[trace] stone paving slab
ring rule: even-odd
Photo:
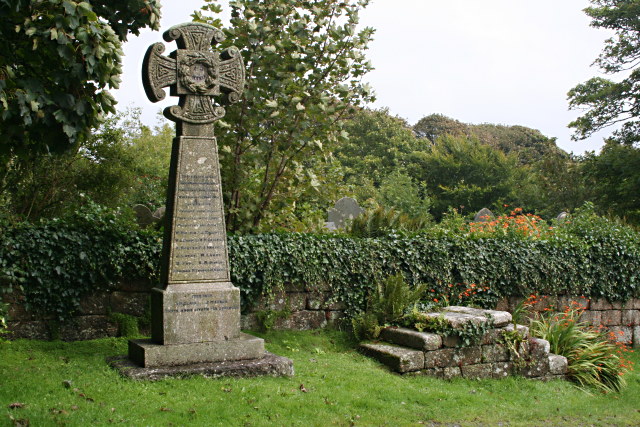
[[[475,308],[458,306],[449,306],[444,308],[445,311],[459,313],[467,314],[472,316],[485,317],[485,315],[489,315],[494,322],[494,326],[498,327],[502,327],[508,325],[512,320],[512,315],[508,312],[505,311],[487,310]]]
[[[469,322],[476,324],[482,324],[487,322],[489,320],[483,316],[477,316],[464,313],[450,312],[444,311],[446,312],[436,312],[422,313],[427,318],[437,318],[441,317],[447,322],[454,328],[458,328]]]
[[[140,367],[132,362],[125,356],[108,357],[107,362],[123,376],[135,380],[146,380],[155,381],[170,377],[176,377],[180,378],[198,375],[209,378],[228,377],[284,376],[294,376],[294,369],[292,360],[266,352],[262,358],[256,359],[228,361],[177,366],[168,366],[149,368]]]

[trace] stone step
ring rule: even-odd
[[[381,330],[380,338],[385,341],[414,349],[425,351],[436,350],[442,346],[442,338],[438,335],[433,333],[421,332],[405,328],[395,327],[388,327]]]
[[[359,350],[364,354],[375,359],[397,372],[403,373],[417,371],[424,369],[425,360],[423,351],[409,349],[392,345],[375,343],[362,343]]]

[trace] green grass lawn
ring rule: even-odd
[[[266,339],[268,351],[294,359],[296,375],[291,378],[211,379],[198,377],[147,382],[126,380],[105,364],[105,357],[126,353],[127,339],[106,339],[74,343],[25,341],[0,343],[0,425],[27,425],[36,426],[63,425],[80,426],[118,424],[137,426],[190,425],[258,426],[262,425],[305,426],[348,425],[433,425],[458,423],[466,425],[640,425],[640,377],[635,371],[627,375],[628,387],[620,394],[588,394],[567,382],[555,381],[546,383],[518,378],[473,381],[459,379],[447,381],[423,377],[404,377],[391,373],[381,365],[357,353],[354,345],[345,334],[334,331],[316,332],[271,332],[261,336]]]

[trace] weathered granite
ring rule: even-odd
[[[259,359],[264,355],[264,340],[241,332],[237,337],[224,341],[209,341],[197,343],[192,342],[183,344],[163,345],[149,339],[135,340],[129,340],[129,356],[132,361],[143,367],[171,366],[234,360]]]
[[[443,368],[452,365],[454,362],[454,357],[456,353],[456,350],[452,348],[443,348],[438,350],[428,351],[424,353],[424,368]]]
[[[122,313],[134,316],[142,316],[149,310],[150,298],[149,293],[135,292],[124,292],[118,291],[111,293],[109,303],[112,312]]]
[[[508,348],[502,344],[492,344],[488,345],[481,345],[482,353],[482,362],[505,362],[509,360],[510,356]]]
[[[640,325],[640,310],[632,309],[634,310],[623,310],[622,313],[621,325],[626,326],[635,326]]]
[[[450,324],[453,328],[458,328],[469,322],[477,324],[482,324],[487,322],[489,320],[483,316],[470,315],[470,314],[454,312],[442,311],[444,312],[438,312],[422,313],[427,318],[441,318]]]
[[[395,371],[402,373],[424,369],[424,354],[423,352],[385,344],[365,343],[360,344],[360,351],[366,355],[380,361]]]
[[[568,371],[568,361],[566,357],[559,355],[553,354],[549,354],[549,373],[552,375],[566,375]]]
[[[622,315],[622,310],[608,310],[602,312],[601,320],[601,324],[607,326],[621,325]]]
[[[149,368],[139,366],[123,356],[111,358],[108,361],[111,366],[116,369],[125,377],[136,380],[160,380],[170,377],[181,378],[196,375],[212,378],[225,377],[283,376],[294,376],[294,366],[290,359],[265,352],[261,358],[245,360],[234,360],[211,363],[200,363],[183,366],[164,366]]]
[[[512,321],[512,317],[510,313],[506,311],[486,310],[476,308],[457,306],[449,306],[443,309],[449,312],[451,312],[467,314],[473,316],[482,317],[489,316],[493,322],[495,327],[502,327],[508,325]]]
[[[227,282],[214,284],[206,283],[195,283],[176,286],[170,286],[163,290],[154,289],[152,295],[152,338],[155,342],[163,344],[175,344],[196,343],[219,340],[224,341],[238,337],[240,333],[240,290]]]
[[[490,330],[482,337],[481,344],[486,345],[496,342],[502,339],[504,335],[504,332],[513,332],[514,328],[513,324],[508,324],[507,326],[500,328],[495,328]],[[529,338],[529,327],[522,325],[517,325],[517,330],[520,335],[524,338]]]
[[[439,349],[442,345],[442,338],[437,334],[417,331],[405,328],[388,327],[383,329],[381,332],[380,338],[388,342],[412,348],[425,351]]]
[[[462,377],[469,379],[478,379],[493,378],[493,365],[489,363],[485,363],[483,364],[479,364],[460,366]]]
[[[275,361],[265,361],[264,340],[240,332],[240,290],[231,284],[217,144],[213,131],[215,122],[224,116],[224,107],[215,104],[213,96],[224,95],[227,103],[238,102],[244,87],[244,65],[238,48],[230,47],[221,52],[212,50],[212,45],[224,41],[223,32],[209,25],[198,23],[187,23],[172,27],[162,35],[166,41],[176,41],[179,48],[167,57],[162,55],[165,49],[163,43],[154,43],[146,52],[143,64],[143,78],[145,93],[153,103],[165,98],[164,87],[170,86],[170,94],[180,96],[179,105],[166,108],[163,115],[176,123],[177,137],[173,140],[167,197],[160,280],[159,286],[151,291],[151,340],[133,340],[129,342],[129,359],[147,370],[141,371],[140,378],[155,378],[158,374],[185,373],[217,374],[221,370],[219,363],[232,364],[226,372],[252,375],[262,372],[294,373],[288,360],[289,371]],[[123,374],[135,371],[117,364]],[[139,208],[140,215],[149,216],[146,210]]]

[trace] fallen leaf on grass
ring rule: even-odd
[[[12,416],[9,417],[12,422],[14,427],[29,427],[30,424],[29,419],[25,419],[19,418],[17,419]]]
[[[70,408],[70,409],[75,411],[79,409],[80,408],[76,405],[72,405]]]
[[[301,384],[299,388],[303,393],[307,393],[309,391],[305,388],[304,384]]]
[[[25,404],[20,402],[15,402],[10,404],[7,406],[11,409],[24,408],[25,406]]]
[[[72,381],[70,380],[64,380],[62,383],[65,388],[71,388],[72,384]]]
[[[171,409],[166,407],[162,407],[161,406],[160,411],[166,412],[170,412],[171,410]]]

